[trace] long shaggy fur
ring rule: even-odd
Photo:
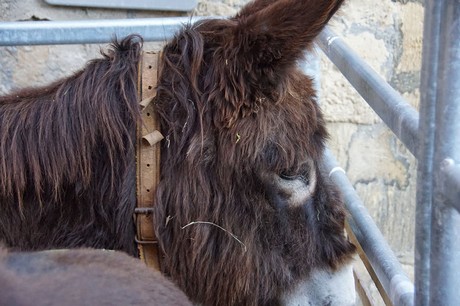
[[[164,47],[155,102],[165,140],[162,144],[161,180],[157,190],[153,221],[163,255],[162,268],[194,302],[204,305],[272,305],[278,303],[278,298],[308,276],[314,268],[337,268],[351,258],[355,247],[343,237],[345,210],[340,196],[321,169],[321,160],[327,134],[323,117],[317,103],[311,80],[297,70],[297,62],[344,0],[257,0],[247,5],[232,19],[205,20],[186,26]],[[134,255],[132,214],[135,200],[135,167],[133,147],[136,121],[140,119],[135,85],[140,47],[137,37],[128,37],[106,54],[103,59],[92,61],[82,72],[44,88],[22,91],[0,99],[0,206],[2,213],[0,236],[8,245],[23,250],[80,246],[119,249]],[[316,173],[316,187],[310,199],[301,205],[293,205],[273,179],[284,175],[308,177],[309,172]],[[313,161],[312,168],[305,167],[307,161]]]
[[[135,200],[135,128],[140,116],[137,95],[137,66],[141,49],[141,37],[132,36],[113,44],[111,50],[103,54],[103,58],[91,61],[84,69],[72,76],[45,87],[26,89],[0,98],[0,208],[2,212],[2,221],[0,227],[0,237],[6,245],[23,250],[29,250],[83,246],[124,250],[133,255],[137,252],[133,241],[134,229],[131,221]]]

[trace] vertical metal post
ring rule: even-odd
[[[430,305],[456,306],[460,305],[460,213],[454,207],[453,201],[446,196],[446,172],[455,164],[460,164],[460,0],[437,0],[441,6],[440,30],[441,36],[439,42],[439,62],[437,75],[436,116],[436,121],[433,172],[434,173],[431,233]]]
[[[431,218],[433,187],[433,167],[436,102],[437,75],[438,67],[441,9],[441,1],[433,0],[426,0],[425,5],[424,27],[423,42],[423,58],[421,74],[421,92],[419,124],[419,147],[417,153],[418,160],[416,204],[415,247],[415,279],[414,283],[415,287],[415,305],[424,306],[428,306],[430,289],[429,283],[430,273]]]

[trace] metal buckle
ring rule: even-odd
[[[142,214],[140,215],[145,215],[152,214],[153,212],[153,208],[149,207],[136,207],[134,210],[134,217],[136,225],[136,234],[134,238],[135,242],[142,245],[153,245],[158,244],[158,240],[143,240],[138,238],[139,227],[137,215]]]
[[[134,239],[136,243],[143,245],[154,245],[158,244],[158,241],[156,240],[146,241],[148,240],[139,240],[137,237],[137,235],[135,235]]]

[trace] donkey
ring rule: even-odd
[[[302,58],[305,49],[311,50],[315,38],[342,4],[344,0],[254,0],[231,19],[209,19],[186,25],[163,48],[154,103],[165,139],[161,144],[161,177],[156,192],[156,201],[152,217],[161,253],[161,269],[195,302],[203,305],[354,304],[354,292],[350,262],[355,250],[344,234],[345,209],[340,195],[321,166],[327,133],[323,116],[317,102],[311,79],[298,70],[297,61]],[[135,205],[136,163],[135,159],[136,125],[141,117],[136,85],[142,43],[138,36],[130,36],[113,44],[111,49],[72,76],[45,87],[20,90],[0,99],[0,238],[6,246],[23,251],[59,248],[88,247],[121,250],[136,257],[135,232],[132,217]]]
[[[0,248],[0,305],[18,306],[81,305],[148,305],[171,306],[188,306],[192,305],[183,292],[158,272],[145,269],[145,265],[139,261],[122,252],[87,249],[43,251],[39,252],[9,253],[5,248]]]

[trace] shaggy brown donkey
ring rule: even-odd
[[[105,305],[109,306],[124,305],[138,305],[181,306],[192,305],[183,292],[158,272],[147,269],[143,263],[121,252],[82,249],[78,250],[64,250],[23,253],[7,253],[5,249],[0,248],[0,305],[10,306],[91,305]]]
[[[316,101],[311,79],[298,71],[296,64],[305,49],[311,48],[314,39],[340,6],[344,0],[257,0],[250,3],[231,19],[205,20],[186,26],[164,47],[155,101],[165,139],[162,144],[161,180],[157,190],[154,223],[163,255],[162,268],[193,301],[205,305],[344,304],[353,303],[353,282],[348,264],[355,248],[344,236],[345,209],[340,196],[320,166],[327,134],[323,117]],[[103,58],[90,62],[84,70],[44,88],[23,90],[0,99],[0,237],[7,246],[23,250],[78,247],[82,246],[120,250],[136,255],[132,217],[135,201],[135,127],[140,114],[136,92],[137,66],[141,45],[133,35],[118,43]]]

